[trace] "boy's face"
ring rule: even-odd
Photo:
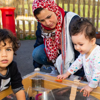
[[[72,41],[74,45],[74,48],[79,52],[82,54],[84,54],[89,55],[93,49],[94,47],[95,42],[95,38],[94,38],[90,40],[89,39],[85,37],[84,33],[80,33],[82,32],[78,33],[77,35],[73,35],[72,37]]]
[[[0,43],[0,69],[5,68],[12,62],[13,58],[13,56],[14,52],[12,47],[12,43],[11,42],[10,44],[8,39],[6,40],[5,41],[6,45],[4,47],[4,42],[2,40]]]

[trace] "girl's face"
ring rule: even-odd
[[[43,24],[43,25],[52,29],[55,28],[55,27],[57,23],[57,17],[55,13],[46,9],[42,9],[44,10],[41,10],[40,14],[36,15],[36,16],[41,24]]]
[[[13,58],[14,51],[13,50],[12,43],[7,42],[10,40],[6,39],[8,40],[5,40],[6,45],[4,47],[4,42],[2,40],[0,43],[0,70],[3,70],[4,69],[12,62]]]
[[[87,38],[86,38],[84,34],[86,33],[80,33],[82,32],[78,33],[77,35],[73,35],[72,37],[72,41],[74,45],[74,48],[79,52],[82,54],[86,54],[87,57],[90,53],[91,53],[94,48],[94,47],[96,44],[95,43],[96,39],[94,38],[90,40]]]

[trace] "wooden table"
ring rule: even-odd
[[[23,77],[23,84],[26,92],[30,86],[31,88],[32,86],[32,79],[30,78],[37,76],[38,75],[44,77],[44,88],[51,89],[61,88],[69,86],[73,87],[72,86],[74,85],[78,87],[78,89],[80,89],[88,83],[79,82],[77,85],[77,82],[73,81],[70,79],[63,80],[60,84],[60,82],[56,82],[55,79],[57,79],[56,76],[52,76],[46,73],[38,72],[34,72],[32,73],[31,73]],[[0,100],[10,94],[13,93],[11,89],[11,86],[10,88],[4,91],[0,92]],[[95,88],[91,94],[93,96],[99,99],[100,99],[100,87],[97,87],[96,90]]]

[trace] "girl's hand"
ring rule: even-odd
[[[56,77],[59,79],[64,79],[70,77],[68,76],[72,74],[67,71],[65,74],[59,75]]]
[[[84,91],[83,92],[83,96],[85,97],[88,96],[89,98],[90,92],[92,92],[94,88],[91,88],[91,87],[87,85],[81,89],[80,92]]]
[[[64,79],[68,77],[66,73],[65,74],[59,75],[56,77],[59,79]]]

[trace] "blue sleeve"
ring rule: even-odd
[[[41,25],[38,21],[38,24],[36,34],[36,41],[34,45],[34,48],[42,44],[43,44],[43,38],[41,36]]]

